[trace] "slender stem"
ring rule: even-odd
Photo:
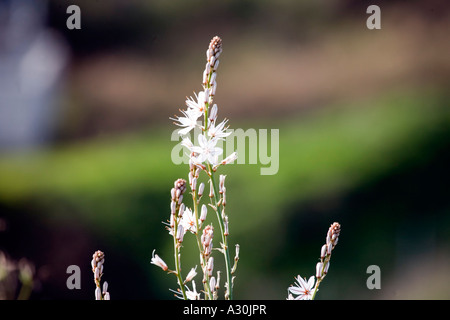
[[[181,275],[181,271],[179,255],[179,248],[177,243],[177,239],[178,224],[175,218],[174,220],[173,238],[174,240],[174,254],[176,271],[176,275],[184,300],[187,300],[187,297],[183,283],[183,281]]]
[[[196,231],[195,235],[196,237],[198,247],[200,254],[202,268],[205,279],[206,277],[206,282],[203,283],[204,289],[207,296],[210,300],[213,300],[212,294],[209,285],[209,276],[207,272],[205,272],[206,262],[205,256],[202,247],[199,234],[200,232],[198,221],[199,220],[198,215],[198,210],[197,195],[196,190],[192,192],[193,199],[194,213],[195,217]]]
[[[324,260],[323,263],[322,269],[320,274],[321,276],[317,281],[315,286],[314,288],[314,292],[312,296],[311,300],[314,300],[320,284],[326,275],[324,273],[326,266],[329,262],[331,255],[327,255]]]
[[[223,246],[223,252],[225,260],[228,288],[228,299],[231,300],[233,299],[232,288],[232,278],[230,257],[227,242],[227,237],[224,233],[225,229],[224,228],[224,224],[222,216],[222,211],[218,205],[220,200],[218,195],[217,188],[214,177],[214,173],[212,170],[210,165],[208,163],[208,168],[210,173],[210,177],[212,182],[215,200],[217,209],[216,211],[221,231],[222,240]]]
[[[20,291],[18,295],[17,300],[28,300],[29,297],[32,291],[32,283],[23,283],[21,287]]]
[[[222,212],[219,207],[219,201],[220,201],[214,177],[214,173],[212,169],[210,164],[208,164],[208,174],[210,177],[213,187],[215,203],[217,209],[216,212],[221,231],[222,242],[223,246],[223,252],[225,260],[227,277],[228,289],[228,299],[231,300],[233,299],[232,288],[232,281],[231,266],[229,252],[227,242],[227,238],[224,233],[224,224],[222,216]],[[204,135],[207,136],[208,128],[208,112],[211,103],[207,102],[205,107],[204,126]],[[207,82],[204,89],[212,87],[210,82],[212,75],[213,71],[212,69],[208,75]]]

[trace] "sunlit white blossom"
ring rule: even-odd
[[[204,114],[206,105],[205,103],[207,98],[204,91],[200,91],[198,95],[194,93],[196,101],[191,97],[187,98],[186,103],[189,109],[195,110],[201,114]]]
[[[307,282],[305,278],[304,280],[299,274],[296,279],[297,280],[295,286],[290,286],[289,289],[290,293],[291,293],[298,296],[294,299],[296,300],[311,300],[313,295],[313,291],[315,279],[312,275]]]
[[[198,137],[199,146],[195,146],[191,148],[191,151],[197,153],[196,162],[201,163],[206,161],[211,164],[214,165],[218,163],[218,158],[223,152],[222,148],[216,147],[217,141],[216,139],[207,140],[201,133]]]
[[[185,135],[188,133],[198,125],[197,122],[198,118],[203,114],[198,110],[189,108],[191,109],[183,110],[181,110],[181,113],[185,116],[183,117],[177,117],[176,119],[172,118],[171,119],[176,121],[175,124],[179,126],[184,128],[179,130],[178,133],[180,135]]]
[[[208,136],[212,138],[213,139],[222,139],[230,135],[233,132],[226,132],[226,131],[228,127],[225,127],[225,125],[228,121],[229,120],[224,120],[216,126],[215,122],[212,122],[208,130]]]

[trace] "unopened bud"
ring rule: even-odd
[[[180,206],[178,213],[178,217],[180,218],[182,217],[184,213],[185,207],[184,203],[183,202]]]
[[[206,220],[207,213],[207,209],[206,205],[203,204],[201,210],[200,221],[202,222]]]
[[[199,186],[198,190],[198,194],[199,198],[201,198],[203,194],[205,186],[206,185],[202,182]]]
[[[208,274],[211,278],[212,275],[212,273],[214,266],[214,259],[213,257],[209,257],[207,264],[207,268]]]
[[[325,258],[325,257],[327,253],[327,246],[328,245],[324,244],[321,249],[321,253],[320,257],[321,259]]]
[[[95,299],[98,300],[102,300],[102,296],[101,291],[99,287],[98,286],[95,290]]]
[[[318,262],[316,266],[316,278],[319,279],[322,277],[323,262],[322,264],[322,262]]]

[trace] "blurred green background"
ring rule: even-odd
[[[23,1],[23,8],[33,3],[31,12],[40,12],[41,26],[59,44],[52,54],[38,54],[33,65],[52,66],[60,61],[61,68],[38,113],[37,124],[25,121],[28,109],[8,96],[16,92],[20,99],[26,93],[21,85],[34,74],[26,68],[19,78],[2,73],[3,96],[0,100],[4,127],[0,152],[0,249],[13,259],[25,257],[36,265],[35,287],[30,299],[94,299],[94,284],[89,260],[98,248],[106,253],[104,280],[108,281],[112,299],[174,299],[168,288],[176,288],[175,279],[149,263],[153,248],[171,266],[172,240],[161,222],[169,218],[170,189],[176,178],[187,178],[188,166],[173,164],[170,157],[176,142],[169,140],[175,127],[169,119],[184,106],[185,98],[200,90],[206,51],[210,39],[217,34],[224,40],[218,75],[218,89],[215,101],[219,107],[219,118],[228,117],[231,128],[280,129],[279,170],[275,176],[260,175],[261,164],[229,165],[220,172],[227,175],[227,198],[231,245],[240,244],[241,251],[235,286],[236,299],[286,299],[287,289],[296,275],[313,276],[329,225],[337,220],[342,226],[341,237],[332,257],[329,273],[320,288],[317,299],[450,299],[450,264],[450,112],[449,3],[442,1],[274,1],[240,0],[222,1],[67,1],[55,0],[47,2]],[[7,65],[6,54],[17,58],[21,48],[33,42],[30,32],[12,33],[8,41],[3,33],[3,66]],[[66,289],[66,267],[75,264],[82,268],[82,290]],[[16,23],[19,30],[28,20],[11,9],[13,1],[2,4],[3,23]],[[381,30],[368,30],[366,8],[373,3],[381,7]],[[81,8],[81,30],[68,30],[66,8],[73,3]],[[381,290],[369,290],[366,285],[368,265],[381,267]],[[10,139],[12,131],[33,127],[28,139]],[[196,252],[194,257],[184,260],[185,272],[196,264]],[[183,250],[189,256],[189,239]],[[37,84],[49,78],[38,77]]]

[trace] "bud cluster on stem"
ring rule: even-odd
[[[321,248],[320,262],[316,263],[316,275],[317,281],[313,293],[312,298],[313,300],[318,290],[318,288],[321,282],[325,277],[327,275],[330,264],[331,254],[336,245],[337,245],[340,233],[341,227],[338,222],[334,222],[329,228],[326,238],[326,242]]]
[[[103,275],[104,264],[105,260],[105,256],[103,252],[98,249],[93,255],[91,262],[91,265],[94,276],[94,281],[96,286],[95,293],[95,300],[110,300],[110,294],[107,289],[108,289],[108,283],[105,281],[101,287],[101,278]]]

